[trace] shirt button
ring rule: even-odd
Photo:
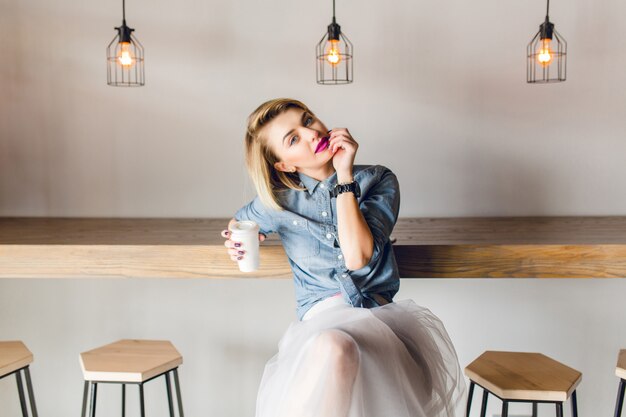
[[[320,187],[323,188],[325,188],[325,184],[324,183],[320,183]]]
[[[341,278],[346,278],[347,277],[347,273],[346,275],[345,273],[341,275],[343,277]]]
[[[328,233],[327,235],[326,233],[326,238],[329,239],[333,238],[332,237],[332,234]]]
[[[297,225],[298,223],[295,219],[293,222],[293,225]]]
[[[344,258],[343,257],[340,253],[337,258],[340,259]]]
[[[324,211],[320,214],[324,217],[325,217],[329,214],[325,211]]]

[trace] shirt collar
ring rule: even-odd
[[[326,188],[327,189],[331,189],[336,182],[336,171],[323,181],[319,181],[302,173],[298,172],[299,177],[301,181],[301,183],[307,190],[311,196],[315,191],[315,190],[320,183],[324,183]]]

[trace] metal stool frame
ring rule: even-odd
[[[0,380],[11,375],[15,374],[17,385],[21,408],[23,417],[28,417],[28,413],[25,395],[23,385],[22,379],[21,372],[24,372],[29,400],[31,412],[33,417],[38,417],[34,396],[33,392],[32,383],[29,370],[29,365],[4,375],[0,376]]]
[[[470,380],[466,412],[466,417],[470,417],[471,406],[475,385],[477,385],[483,389],[483,394],[481,408],[480,417],[485,417],[488,399],[488,395],[490,394],[498,398],[502,401],[502,408],[501,417],[508,417],[508,409],[509,403],[517,402],[520,403],[532,403],[532,417],[537,417],[537,405],[540,403],[548,403],[555,404],[557,417],[563,417],[563,401],[525,400],[519,400],[503,399],[474,381]],[[572,417],[578,417],[577,404],[576,390],[574,390],[571,395],[572,413]]]
[[[103,383],[118,384],[122,384],[122,412],[121,416],[125,417],[125,400],[126,394],[125,389],[127,384],[135,385],[139,385],[140,405],[140,412],[141,417],[145,417],[145,410],[143,384],[148,382],[161,376],[165,376],[166,388],[168,397],[169,413],[170,417],[175,417],[173,402],[170,376],[170,372],[173,374],[176,393],[179,417],[184,417],[178,372],[176,367],[144,381],[140,382],[102,381],[93,381],[85,380],[84,387],[82,409],[81,417],[86,417],[88,392],[91,385],[90,406],[90,410],[89,417],[96,417],[97,385]]]
[[[626,386],[626,380],[622,379],[620,379],[620,384],[619,384],[617,397],[614,416],[617,417],[621,417],[622,410],[624,401],[624,397]]]

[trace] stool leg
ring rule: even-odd
[[[534,402],[532,404],[532,417],[537,417],[537,412],[538,410],[537,411],[538,406],[537,408],[537,404],[538,403]]]
[[[624,399],[624,397],[626,386],[626,380],[622,379],[620,379],[620,381],[616,403],[615,412],[614,416],[616,417],[620,417],[621,416]]]
[[[182,402],[181,392],[180,388],[180,384],[177,369],[176,367],[173,371],[174,375],[174,381],[176,389],[177,401],[178,401],[179,417],[184,417]]]
[[[34,397],[34,393],[32,385],[31,376],[30,377],[29,367],[27,366],[24,370],[29,399],[31,409],[31,413],[33,417],[38,417],[38,415]]]
[[[574,390],[571,397],[572,415],[572,417],[578,417],[577,404],[577,398],[576,391]]]
[[[168,402],[170,417],[174,417],[174,411],[172,397],[172,392],[171,388],[170,375],[168,371],[165,375],[166,385],[167,394],[168,398]]]
[[[144,396],[143,384],[141,383],[139,384],[140,404],[140,413],[141,417],[145,417],[145,413]]]
[[[487,409],[488,396],[489,392],[485,389],[483,389],[483,393],[481,407],[480,417],[485,417]]]
[[[86,411],[87,403],[88,391],[89,383],[90,382],[86,381],[84,383],[83,395],[83,399],[81,413],[81,417],[86,417]]]
[[[127,384],[122,383],[122,417],[125,417],[125,400],[126,395],[125,385]]]
[[[471,406],[475,384],[474,382],[470,380],[470,384],[467,401],[466,410],[466,417],[469,417],[470,415]]]
[[[563,404],[562,402],[558,402],[557,404],[556,402],[556,416],[559,417],[563,417]]]
[[[18,390],[20,403],[23,417],[28,417],[28,414],[26,406],[26,402],[24,394],[23,385],[21,375],[21,370],[19,370],[14,374],[16,375],[16,379]]]
[[[501,417],[508,417],[508,401],[504,400],[502,406],[502,408]]]
[[[96,407],[97,387],[97,383],[93,382],[91,382],[91,392],[90,417],[95,417],[96,413]]]

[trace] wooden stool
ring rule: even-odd
[[[82,410],[82,417],[86,415],[88,387],[91,383],[90,417],[95,417],[96,409],[97,385],[101,383],[117,383],[122,385],[122,417],[125,417],[125,388],[127,384],[137,384],[139,388],[141,417],[145,416],[143,384],[160,376],[165,376],[168,399],[170,417],[174,417],[174,411],[170,378],[170,372],[173,373],[178,405],[179,416],[184,417],[177,368],[182,362],[182,357],[170,341],[137,340],[122,340],[80,354],[80,360],[85,381],[84,388]]]
[[[0,379],[15,373],[16,378],[21,408],[23,417],[27,417],[28,413],[21,374],[23,371],[26,381],[26,385],[28,393],[31,411],[33,417],[37,417],[37,413],[30,374],[29,367],[33,360],[33,355],[21,341],[0,341]]]
[[[572,403],[572,416],[577,417],[576,388],[582,378],[581,373],[539,353],[505,352],[487,351],[465,368],[465,373],[470,379],[466,416],[469,417],[474,386],[479,384],[483,389],[483,394],[481,412],[480,416],[485,417],[488,396],[489,392],[502,400],[502,417],[507,417],[509,402],[525,402],[532,403],[532,416],[537,417],[537,403],[555,403],[557,417],[563,417],[563,404],[571,395]]]
[[[616,367],[615,373],[620,379],[616,403],[615,412],[615,417],[619,417],[621,416],[624,399],[624,395],[626,386],[626,350],[620,350]]]

